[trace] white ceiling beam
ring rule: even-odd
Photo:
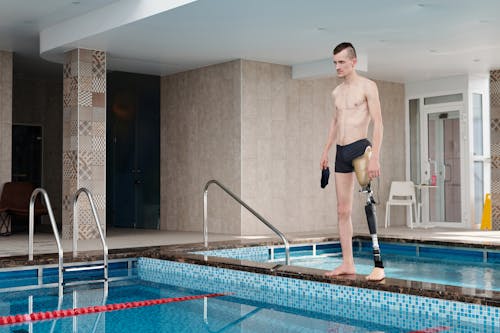
[[[59,48],[63,48],[68,45],[76,43],[82,39],[102,33],[146,18],[196,1],[197,0],[122,0],[68,20],[56,24],[43,29],[40,33],[40,54]]]

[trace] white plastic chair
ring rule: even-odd
[[[388,200],[386,204],[386,208],[385,227],[386,229],[390,224],[390,206],[407,206],[409,214],[410,220],[410,228],[413,229],[413,222],[412,205],[414,209],[416,221],[419,220],[414,183],[411,181],[393,181],[391,184],[390,192]]]

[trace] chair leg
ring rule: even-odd
[[[419,202],[417,206],[418,218],[418,223],[421,224],[422,222],[422,204],[420,203]]]
[[[390,208],[390,204],[388,203],[386,203],[386,207],[385,224],[385,229],[387,229],[389,222]]]
[[[413,207],[415,211],[415,225],[419,226],[418,225],[419,221],[419,214],[418,210],[417,205],[418,204],[414,203]]]
[[[5,212],[1,212],[3,213],[0,213],[0,235],[2,236],[6,236],[11,235],[11,220],[10,215]]]
[[[412,207],[411,203],[408,207],[409,214],[410,220],[410,229],[413,229],[413,216]]]

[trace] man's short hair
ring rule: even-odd
[[[348,56],[351,58],[357,58],[356,52],[354,47],[351,43],[347,42],[344,42],[339,44],[334,48],[333,53],[335,55],[346,49],[348,50]]]

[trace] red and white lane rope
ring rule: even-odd
[[[5,325],[19,324],[21,323],[55,319],[80,315],[89,314],[135,308],[163,304],[184,301],[230,295],[225,293],[213,293],[211,294],[207,294],[169,298],[165,298],[139,301],[110,304],[99,306],[93,306],[62,310],[58,310],[43,312],[5,316],[0,317],[0,326]]]
[[[442,326],[438,326],[440,327],[429,328],[421,330],[414,331],[408,332],[411,333],[432,333],[449,330],[450,328],[451,327]]]

